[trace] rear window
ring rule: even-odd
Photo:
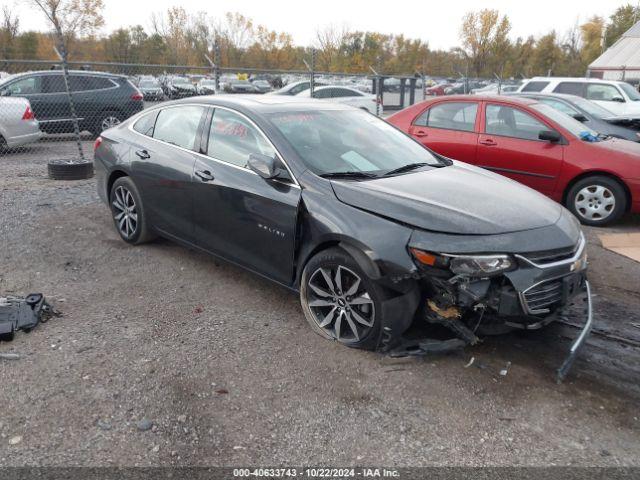
[[[199,106],[181,106],[162,110],[158,115],[153,133],[153,138],[187,149],[194,150],[197,136],[198,127],[205,109]]]
[[[87,76],[89,77],[85,77],[89,90],[97,90],[106,89],[114,87],[114,82],[108,78],[92,76]]]
[[[549,85],[550,82],[546,81],[530,81],[523,87],[521,91],[524,92],[541,92],[545,87]]]
[[[153,137],[153,133],[155,122],[158,112],[156,111],[151,113],[144,115],[140,118],[134,123],[133,128],[137,132],[147,136]]]
[[[421,126],[452,130],[474,132],[475,126],[478,104],[474,102],[445,102],[432,107],[417,118],[415,124]]]
[[[580,96],[584,96],[584,83],[578,82],[562,82],[558,84],[554,90],[554,93],[568,94],[573,95]]]

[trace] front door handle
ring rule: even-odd
[[[134,153],[141,159],[149,159],[150,157],[150,155],[147,150],[139,150]]]
[[[214,180],[214,177],[209,170],[195,170],[195,175],[199,177],[203,182],[208,182]]]
[[[495,140],[491,139],[486,139],[478,141],[480,144],[488,146],[493,146],[497,145],[497,142]]]
[[[428,135],[428,133],[426,131],[422,130],[417,130],[414,135],[417,137],[427,137]]]

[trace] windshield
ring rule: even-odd
[[[575,98],[574,102],[577,106],[591,115],[597,118],[606,118],[614,116],[614,113],[599,105],[595,103],[585,99],[579,98]]]
[[[444,165],[438,159],[422,146],[384,121],[364,111],[356,110],[322,110],[299,112],[281,112],[268,115],[269,119],[291,144],[308,168],[318,175],[323,175],[350,172],[363,172],[377,175],[386,173],[404,166],[417,163],[423,163],[435,166]]]
[[[154,81],[141,81],[140,83],[140,87],[143,88],[150,88],[159,87],[159,83]]]
[[[189,82],[187,79],[183,78],[174,78],[173,81],[174,84],[188,84]]]
[[[640,93],[634,87],[627,83],[620,83],[619,85],[629,98],[630,100],[635,101],[640,101]]]
[[[201,85],[211,86],[215,86],[215,81],[213,80],[203,80],[201,83]]]
[[[598,132],[594,131],[572,117],[548,105],[539,103],[531,106],[536,110],[554,122],[558,124],[577,138],[585,140],[588,136],[590,142],[592,138],[600,138]]]

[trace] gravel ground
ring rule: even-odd
[[[499,465],[639,465],[640,421],[638,412],[640,349],[596,335],[591,338],[568,380],[557,386],[552,375],[576,331],[556,324],[540,332],[493,338],[463,353],[423,358],[397,359],[345,348],[320,338],[307,327],[295,295],[240,269],[163,240],[140,247],[130,247],[118,238],[106,209],[97,199],[94,181],[56,182],[46,179],[46,159],[73,152],[69,142],[40,143],[0,158],[0,294],[41,291],[65,313],[27,334],[20,332],[12,343],[0,343],[0,353],[18,352],[20,360],[0,360],[0,466],[216,465],[379,465],[390,466]],[[599,247],[596,229],[588,229],[591,278],[596,295],[596,328],[639,342],[640,265]],[[612,230],[639,230],[638,217],[627,219]]]

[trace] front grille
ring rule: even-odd
[[[557,304],[562,301],[563,289],[563,285],[562,280],[554,280],[542,283],[532,288],[524,293],[524,299],[529,312],[533,314],[538,313],[545,313],[553,308]]]
[[[528,260],[535,263],[542,264],[551,263],[568,259],[573,257],[578,249],[579,245],[565,248],[543,251],[529,253],[521,255]]]

